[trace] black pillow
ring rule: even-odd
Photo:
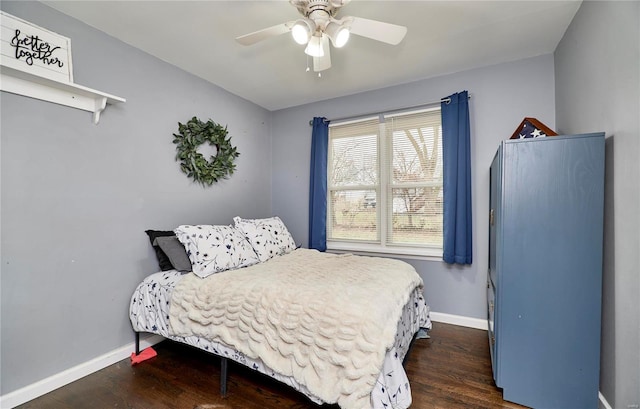
[[[162,271],[172,270],[174,267],[171,263],[170,259],[158,245],[154,244],[156,237],[163,237],[174,236],[175,238],[175,233],[172,231],[165,231],[149,230],[144,231],[149,237],[151,243],[155,251],[159,266]]]
[[[153,244],[159,247],[168,258],[174,269],[181,272],[188,272],[192,271],[192,265],[184,247],[179,241],[176,236],[160,237],[155,239]]]

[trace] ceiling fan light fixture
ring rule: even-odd
[[[237,37],[236,41],[243,45],[251,45],[268,38],[290,32],[297,44],[306,45],[305,53],[313,58],[313,68],[316,73],[331,68],[331,43],[336,48],[340,48],[346,45],[351,33],[363,37],[393,45],[399,44],[408,32],[406,27],[370,19],[348,16],[337,19],[336,15],[340,8],[352,0],[289,0],[289,3],[296,7],[301,16],[297,20],[293,20]]]
[[[303,20],[298,20],[291,29],[291,32],[295,42],[301,45],[307,44],[311,37],[312,32],[311,28],[307,22]]]
[[[334,47],[339,48],[343,47],[348,41],[350,34],[349,29],[343,25],[332,21],[325,27],[325,32],[329,37],[333,43]]]
[[[313,57],[324,57],[324,51],[322,46],[321,37],[317,36],[313,36],[309,41],[305,50],[306,54]]]

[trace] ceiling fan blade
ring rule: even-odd
[[[324,54],[324,57],[313,57],[313,66],[315,72],[319,72],[330,68],[331,66],[330,47],[329,43],[329,39],[326,35],[322,35],[321,43]]]
[[[407,28],[403,26],[357,17],[350,17],[353,19],[350,25],[350,33],[394,45],[399,44],[405,36],[407,32]]]
[[[239,43],[246,46],[251,45],[271,37],[280,35],[289,32],[291,28],[295,22],[287,22],[270,27],[254,32],[244,35],[237,37],[235,40]]]

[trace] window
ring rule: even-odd
[[[352,121],[331,124],[329,128],[327,223],[327,245],[329,249],[439,257],[442,255],[442,140],[440,107],[432,109],[405,113],[388,114]]]

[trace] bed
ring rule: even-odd
[[[411,403],[410,386],[402,363],[416,334],[431,328],[428,308],[423,297],[422,282],[412,266],[397,260],[362,256],[329,254],[296,247],[273,251],[252,248],[256,258],[245,266],[230,269],[219,253],[212,258],[210,245],[203,246],[203,238],[216,239],[219,243],[230,242],[219,229],[211,233],[210,226],[205,227],[206,234],[202,234],[202,226],[181,226],[175,232],[190,260],[193,272],[166,270],[148,276],[138,285],[131,299],[130,317],[138,345],[140,332],[154,333],[171,340],[187,344],[221,357],[221,392],[226,394],[226,371],[228,358],[286,384],[304,394],[315,403],[337,403],[343,408],[408,408]],[[214,274],[201,274],[205,265],[217,264]],[[238,248],[222,244],[221,248],[237,252]],[[212,260],[201,264],[204,253]],[[251,234],[242,234],[251,245]],[[240,263],[246,263],[246,257],[239,257]],[[196,246],[188,240],[200,241]]]

